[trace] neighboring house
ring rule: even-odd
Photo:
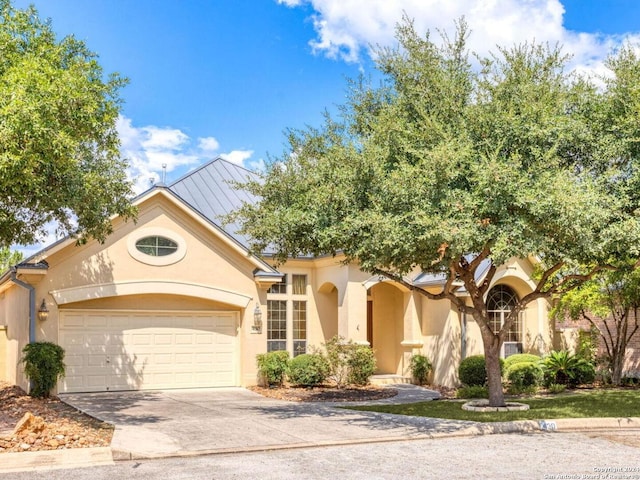
[[[58,392],[69,392],[233,386],[245,386],[257,383],[256,354],[285,348],[295,356],[337,335],[374,347],[379,374],[406,375],[411,354],[424,353],[434,362],[433,383],[452,386],[457,383],[457,368],[462,357],[483,352],[479,329],[472,319],[459,314],[449,301],[432,301],[402,286],[362,272],[356,265],[344,265],[334,257],[292,259],[276,271],[266,255],[259,257],[249,254],[247,239],[236,234],[237,225],[221,226],[220,217],[253,198],[229,185],[229,180],[243,181],[255,174],[218,158],[168,186],[156,186],[134,200],[139,212],[137,222],[113,219],[113,232],[103,244],[93,240],[79,247],[72,238],[57,242],[0,276],[0,378],[28,387],[19,360],[23,346],[31,340],[59,343],[66,351],[67,376],[58,384]],[[532,264],[527,260],[515,260],[497,270],[489,296],[493,319],[498,326],[515,298],[533,291]],[[549,326],[546,300],[530,303],[505,345],[505,354],[521,351],[544,352],[551,346],[553,333]],[[411,279],[415,284],[437,291],[443,278],[421,274]],[[46,320],[38,319],[43,301],[49,313]]]
[[[575,352],[584,339],[595,340],[595,355],[597,360],[604,360],[607,352],[603,335],[607,338],[610,345],[616,341],[617,333],[613,319],[607,319],[607,326],[602,319],[595,317],[594,319],[599,332],[585,319],[576,320],[566,319],[555,323],[557,333],[554,344],[554,350],[567,349]],[[624,376],[640,379],[640,332],[638,330],[628,342],[622,371]],[[629,334],[634,327],[636,320],[633,313],[629,320]]]

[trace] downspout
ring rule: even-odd
[[[465,359],[467,355],[467,319],[466,312],[462,311],[461,334],[461,360]]]
[[[11,273],[11,281],[17,285],[21,286],[29,291],[29,343],[34,343],[36,340],[36,326],[35,319],[36,311],[35,288],[31,285],[22,281],[17,278],[15,268],[12,268]]]

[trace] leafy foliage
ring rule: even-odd
[[[290,359],[289,353],[286,351],[276,351],[256,355],[258,371],[268,386],[278,385],[278,386],[282,385],[286,377],[288,371]]]
[[[417,381],[419,385],[423,385],[427,383],[428,376],[432,369],[432,364],[429,359],[425,355],[419,354],[414,354],[411,358],[409,367],[411,371],[413,378]]]
[[[542,359],[539,356],[531,354],[524,353],[522,354],[517,354],[511,355],[504,360],[504,367],[506,373],[513,365],[521,363],[537,363]]]
[[[456,392],[456,398],[467,399],[488,398],[488,390],[486,386],[480,385],[461,386]]]
[[[11,251],[9,247],[0,247],[0,272],[4,272],[11,266],[15,265],[21,261],[23,257],[22,253],[18,251]]]
[[[326,358],[319,354],[302,354],[295,357],[289,362],[287,379],[294,385],[305,386],[315,386],[323,383],[327,378],[329,371],[329,366]]]
[[[552,351],[543,361],[543,369],[546,384],[559,384],[569,386],[573,386],[590,383],[595,379],[595,369],[592,363],[567,351]]]
[[[544,377],[543,371],[537,362],[522,362],[513,364],[507,369],[505,374],[510,385],[510,387],[517,389],[522,389],[528,387],[536,387],[542,384]]]
[[[48,397],[51,391],[55,386],[58,380],[64,377],[65,371],[64,357],[65,353],[63,348],[50,342],[37,342],[27,344],[23,349],[23,356],[21,360],[24,364],[24,370],[25,374],[32,384],[29,394],[36,398]]]
[[[440,45],[418,34],[408,19],[397,26],[398,48],[379,49],[376,64],[386,80],[378,87],[361,80],[351,82],[349,97],[338,118],[326,115],[324,126],[288,131],[289,148],[271,164],[263,178],[243,185],[261,201],[244,206],[230,218],[243,223],[243,232],[255,240],[253,249],[259,253],[269,245],[280,263],[299,255],[336,255],[370,273],[384,276],[435,300],[449,299],[459,310],[471,314],[481,328],[492,405],[504,404],[498,358],[506,335],[527,303],[571,290],[605,267],[612,257],[640,254],[640,164],[640,124],[636,121],[640,107],[640,61],[632,47],[622,49],[610,58],[604,88],[566,71],[567,59],[558,49],[533,43],[501,48],[494,55],[478,58],[481,70],[475,71],[468,60],[466,23],[459,22],[456,36]],[[521,298],[496,333],[490,328],[485,300],[497,268],[512,257],[525,258],[540,258],[535,289]],[[428,291],[411,285],[406,276],[418,270],[445,276],[441,292]],[[491,264],[481,283],[476,283],[477,269],[486,260]],[[463,283],[472,303],[456,295],[455,281]]]
[[[117,91],[127,82],[115,73],[105,81],[96,55],[88,50],[84,43],[70,35],[58,41],[49,21],[43,23],[33,6],[21,11],[13,7],[10,0],[0,0],[0,49],[0,177],[0,246],[33,243],[49,222],[56,222],[60,233],[92,236],[102,240],[111,230],[110,216],[117,214],[129,217],[134,213],[129,201],[132,187],[125,174],[126,163],[120,156],[116,124],[121,102]]]
[[[481,355],[473,355],[462,360],[458,369],[459,380],[465,385],[470,386],[482,386],[486,384],[487,380],[487,376],[485,356]],[[500,366],[501,372],[504,367],[504,361],[500,358]]]
[[[342,336],[334,336],[323,344],[327,361],[329,365],[329,377],[340,389],[350,383],[358,385],[364,385],[368,383],[370,377],[375,371],[376,366],[375,357],[372,349],[368,346],[355,344],[352,340],[346,341]]]
[[[585,319],[591,324],[591,332],[595,332],[602,341],[605,351],[605,362],[609,371],[607,375],[615,385],[619,385],[623,376],[623,367],[628,345],[636,335],[640,335],[640,272],[632,260],[627,258],[626,262],[618,260],[618,269],[603,272],[578,288],[561,296],[552,311],[552,316],[561,321],[566,317],[574,320]],[[589,350],[585,344],[582,351]],[[586,351],[588,356],[592,351]]]
[[[368,345],[355,345],[350,349],[347,361],[347,365],[349,370],[348,379],[348,383],[361,386],[369,384],[369,378],[374,374],[376,367],[376,359],[373,351]]]

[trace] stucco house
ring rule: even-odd
[[[67,376],[58,384],[58,392],[81,392],[231,386],[245,386],[257,383],[256,354],[285,348],[294,356],[337,335],[374,347],[379,374],[407,376],[411,354],[425,353],[434,363],[433,382],[450,386],[457,382],[457,368],[462,357],[483,352],[479,329],[473,320],[459,314],[449,301],[431,301],[397,284],[364,273],[355,265],[343,265],[338,258],[298,258],[274,269],[267,252],[260,257],[249,254],[247,239],[235,233],[237,225],[222,225],[219,217],[253,198],[229,185],[228,180],[243,181],[254,174],[223,159],[215,159],[170,185],[157,185],[133,200],[139,211],[136,222],[113,218],[114,231],[103,244],[93,240],[79,247],[73,239],[63,239],[0,275],[0,378],[28,388],[19,359],[23,346],[30,341],[52,341],[66,349]],[[506,355],[518,351],[545,352],[551,347],[553,333],[548,321],[546,300],[539,300],[529,305],[504,347]],[[488,296],[494,320],[498,326],[513,299],[533,290],[531,261],[515,260],[499,268]],[[410,281],[437,291],[443,279],[418,273]]]

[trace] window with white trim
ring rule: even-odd
[[[267,293],[267,351],[286,350],[294,357],[307,352],[307,275],[299,274],[294,274],[289,277],[285,275],[282,282],[271,286]],[[290,278],[291,282],[287,283]]]
[[[286,301],[282,300],[267,300],[267,352],[283,350],[287,349],[286,341],[287,337],[286,306]]]
[[[501,329],[506,319],[519,300],[514,291],[509,287],[505,285],[497,285],[490,290],[487,299],[487,311],[489,315],[489,324],[495,334]],[[509,356],[523,351],[522,334],[522,318],[520,314],[517,319],[510,328],[503,344],[502,355],[505,358]]]
[[[306,353],[307,345],[307,310],[306,312],[307,301],[293,300],[293,356],[295,356]]]

